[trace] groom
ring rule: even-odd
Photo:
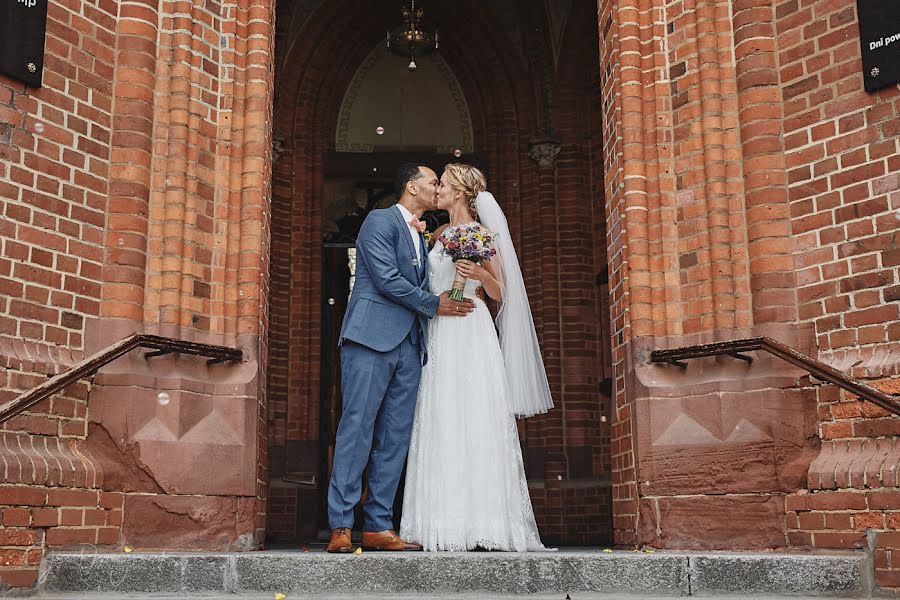
[[[358,235],[356,279],[340,333],[343,409],[338,429],[328,496],[328,511],[332,535],[327,552],[347,553],[352,551],[351,530],[354,519],[353,510],[360,498],[363,470],[368,466],[368,497],[364,506],[365,517],[362,545],[365,550],[421,550],[421,546],[401,539],[392,529],[392,510],[395,495],[408,450],[422,365],[426,362],[425,333],[427,321],[435,316],[464,316],[475,308],[473,301],[458,302],[450,299],[447,291],[437,297],[427,291],[427,247],[423,236],[424,224],[419,218],[423,211],[435,208],[439,181],[433,170],[421,165],[406,163],[399,168],[395,182],[399,203],[387,209],[373,210],[365,220]]]

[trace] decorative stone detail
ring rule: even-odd
[[[528,154],[538,165],[542,169],[555,167],[557,157],[561,150],[561,144],[557,139],[546,138],[542,139],[532,140]]]
[[[97,488],[102,486],[104,481],[102,470],[83,441],[73,438],[63,438],[51,435],[31,435],[26,433],[0,432],[0,468],[4,469],[6,484],[25,484],[31,486],[62,487],[67,488]],[[18,502],[3,502],[14,506]],[[37,488],[28,488],[37,494]],[[11,489],[20,489],[6,487],[7,493]]]
[[[273,137],[272,144],[272,156],[273,164],[278,162],[283,155],[288,151],[285,145],[285,141],[283,137]]]

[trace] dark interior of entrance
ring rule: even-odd
[[[489,187],[504,207],[519,252],[556,407],[551,413],[520,422],[520,436],[538,525],[547,544],[608,544],[611,539],[609,431],[611,377],[607,287],[606,220],[603,201],[601,100],[595,3],[590,2],[528,1],[421,3],[429,18],[442,26],[440,51],[417,59],[418,70],[410,74],[406,60],[383,49],[384,31],[398,25],[402,0],[324,2],[304,0],[279,8],[275,119],[276,160],[273,167],[271,285],[269,313],[268,434],[267,544],[304,545],[320,541],[327,530],[325,496],[340,408],[340,369],[337,339],[352,280],[355,236],[367,211],[393,203],[393,172],[405,159],[428,165],[440,174],[445,163],[460,161],[479,165],[488,175]],[[350,44],[334,31],[364,32]],[[434,226],[442,216],[435,214],[426,219]]]

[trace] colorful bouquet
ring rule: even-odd
[[[494,244],[497,234],[477,223],[447,227],[439,238],[443,246],[443,252],[455,262],[459,260],[467,260],[477,263],[491,258],[497,253]],[[453,283],[449,297],[459,302],[463,299],[466,278],[457,273]]]

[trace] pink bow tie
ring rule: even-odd
[[[424,233],[426,229],[426,224],[424,221],[417,219],[414,217],[408,221],[408,224],[415,229],[420,233]]]

